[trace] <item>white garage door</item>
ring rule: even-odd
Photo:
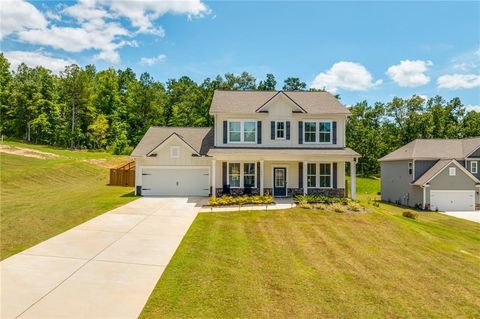
[[[475,191],[438,191],[432,190],[430,193],[430,201],[432,210],[438,209],[440,211],[473,211],[475,208]]]
[[[142,195],[154,195],[177,196],[209,196],[209,172],[208,168],[187,168],[183,169],[165,168],[142,168]]]

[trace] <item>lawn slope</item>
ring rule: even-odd
[[[121,158],[105,153],[61,150],[19,143],[7,143],[12,146],[37,149],[59,155],[57,158],[43,159],[1,153],[1,211],[0,215],[1,231],[1,258],[3,259],[73,227],[93,217],[134,199],[131,193],[133,188],[107,186],[108,180],[108,169],[99,165],[91,164],[91,160],[99,161],[103,164],[125,161],[125,157]]]
[[[273,212],[200,213],[158,283],[142,313],[141,318],[226,318],[239,317],[260,318],[264,317],[287,318],[471,318],[480,316],[480,229],[478,224],[435,213],[422,213],[417,221],[400,216],[404,209],[382,203],[379,207],[369,206],[370,214],[343,214],[295,209]],[[358,183],[371,188],[374,179]],[[369,193],[359,188],[359,193]]]

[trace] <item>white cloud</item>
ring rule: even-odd
[[[452,59],[453,67],[456,71],[466,72],[470,72],[475,71],[480,69],[480,48],[478,49],[466,52]]]
[[[336,63],[328,70],[317,75],[314,80],[311,86],[312,88],[323,89],[323,88],[333,93],[340,89],[344,89],[352,91],[363,91],[381,84],[382,80],[373,81],[373,77],[364,66],[358,63],[342,61]]]
[[[476,74],[446,74],[448,75],[443,75],[438,78],[437,81],[438,88],[454,89],[469,89],[473,88],[480,87],[480,75]]]
[[[142,57],[139,64],[151,66],[157,63],[161,63],[165,61],[166,59],[166,55],[164,54],[157,55],[159,56],[149,58],[147,57]]]
[[[73,60],[69,59],[56,58],[44,52],[38,51],[31,52],[27,51],[6,51],[2,53],[4,53],[5,57],[9,60],[11,69],[15,71],[21,63],[25,63],[27,66],[32,67],[42,66],[48,69],[57,74],[64,70],[65,66],[77,63]]]
[[[57,6],[55,12],[46,11],[44,15],[32,5],[22,0],[6,0],[8,5],[3,2],[0,38],[13,33],[20,41],[35,45],[46,46],[70,52],[81,52],[87,50],[95,50],[94,59],[103,60],[113,63],[119,62],[120,58],[118,50],[124,46],[137,46],[136,41],[132,39],[139,33],[150,33],[161,37],[165,36],[165,31],[161,26],[155,25],[156,20],[166,13],[181,14],[191,17],[199,17],[210,12],[207,6],[200,0],[174,1],[145,1],[81,0],[71,6],[65,5]],[[120,24],[125,18],[131,22],[131,26]],[[55,21],[61,21],[68,23],[60,25]],[[71,19],[62,19],[69,16]]]
[[[431,61],[413,60],[415,61],[407,60],[402,60],[399,65],[394,65],[389,67],[387,71],[387,75],[401,87],[415,87],[419,86],[424,85],[430,82],[430,78],[424,73],[429,69],[427,68],[433,64]]]
[[[90,49],[94,49],[100,51],[94,58],[104,60],[117,64],[120,58],[118,53],[118,49],[132,42],[118,40],[123,36],[129,36],[129,32],[117,23],[106,23],[101,20],[92,20],[92,22],[85,22],[79,27],[60,27],[54,26],[46,29],[38,30],[28,30],[19,32],[18,36],[20,40],[33,44],[48,46],[70,52],[79,52]]]
[[[43,29],[47,27],[47,21],[41,12],[33,5],[23,0],[3,0],[0,12],[0,40],[12,33],[24,30],[33,29]]]
[[[133,26],[138,28],[140,32],[157,34],[163,36],[164,33],[163,28],[154,27],[154,21],[166,13],[178,14],[182,14],[186,15],[190,18],[196,16],[202,16],[209,13],[209,10],[205,4],[200,0],[174,1],[126,1],[100,0],[100,2],[108,5],[111,11],[119,16],[125,17],[129,19]]]
[[[480,105],[468,105],[465,107],[467,112],[469,111],[473,111],[478,112],[480,113]]]

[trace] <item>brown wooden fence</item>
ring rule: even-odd
[[[109,185],[114,186],[126,186],[135,187],[135,163],[136,162],[132,161],[119,167],[110,169],[110,181]]]

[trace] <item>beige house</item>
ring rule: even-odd
[[[223,194],[272,194],[278,197],[315,193],[336,196],[345,196],[345,165],[348,161],[351,166],[351,197],[355,198],[355,161],[360,155],[345,146],[345,125],[349,112],[337,99],[327,92],[215,91],[209,113],[214,117],[214,128],[188,128],[154,127],[149,129],[132,154],[136,162],[136,193],[143,195],[219,196]]]

